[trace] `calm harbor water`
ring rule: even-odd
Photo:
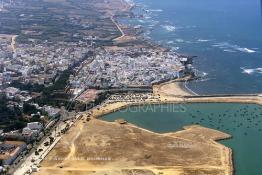
[[[262,0],[196,0],[134,0],[138,6],[133,10],[138,14],[143,14],[139,18],[122,21],[133,25],[141,25],[145,31],[145,37],[168,46],[181,53],[199,56],[195,59],[194,66],[206,76],[200,81],[190,83],[189,87],[197,93],[201,94],[248,93],[262,93]]]
[[[193,103],[191,104],[186,104],[180,105],[176,104],[162,105],[149,105],[138,107],[131,107],[127,109],[110,114],[109,114],[102,118],[103,120],[112,121],[121,118],[123,118],[129,122],[146,129],[161,133],[181,130],[183,126],[194,124],[199,124],[203,126],[223,131],[232,135],[234,137],[228,140],[222,141],[223,144],[233,149],[234,163],[234,167],[236,171],[236,175],[262,175],[262,170],[261,166],[262,158],[262,150],[261,152],[262,144],[262,106],[250,104],[224,103]]]

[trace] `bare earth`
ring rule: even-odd
[[[94,108],[87,113],[93,119],[89,122],[86,122],[86,114],[62,138],[41,164],[40,171],[35,174],[44,175],[56,175],[60,174],[69,175],[87,174],[104,175],[159,175],[161,174],[168,175],[233,175],[233,170],[231,149],[224,146],[215,141],[231,137],[229,135],[218,131],[198,126],[187,126],[184,130],[172,133],[159,134],[148,131],[130,124],[126,125],[101,121],[96,118],[105,114],[133,105],[138,105],[168,103],[210,102],[254,103],[262,105],[262,96],[244,96],[202,97],[190,96],[177,85],[172,85],[168,85],[169,91],[175,93],[170,95],[158,87],[154,87],[154,93],[146,95],[147,99],[136,100],[130,99],[130,94],[120,96],[119,100],[107,100],[99,106]],[[180,94],[182,90],[186,97]],[[93,160],[98,158],[103,160]]]
[[[84,123],[80,120],[75,127],[72,128],[60,141],[41,164],[42,166],[37,174],[40,175],[58,175],[62,174],[67,175],[89,174],[96,175],[155,175],[159,174],[172,175],[185,175],[189,174],[204,175],[229,175],[232,173],[231,164],[231,150],[213,140],[218,139],[223,139],[231,137],[221,132],[197,126],[188,127],[184,130],[179,132],[163,134],[154,133],[129,124],[123,125],[92,119],[90,122]]]

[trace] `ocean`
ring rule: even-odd
[[[153,0],[135,0],[136,6],[134,11],[139,17],[128,20],[124,19],[120,22],[132,25],[141,25],[144,31],[144,37],[158,43],[171,48],[179,53],[198,57],[194,59],[194,66],[202,77],[202,79],[188,83],[188,87],[198,94],[229,94],[262,93],[262,0],[240,0],[236,1],[230,0]]]
[[[148,39],[170,48],[181,54],[197,56],[194,60],[194,67],[202,78],[199,80],[190,82],[186,85],[192,90],[198,94],[233,94],[262,93],[262,0],[240,0],[236,1],[230,0],[134,0],[136,6],[133,10],[137,17],[129,19],[119,19],[120,23],[136,26],[141,26],[144,31],[144,37]],[[157,132],[167,132],[180,130],[184,125],[196,124],[223,131],[232,135],[231,139],[220,142],[233,149],[234,167],[236,171],[236,175],[262,175],[262,170],[260,167],[262,160],[262,143],[260,138],[262,137],[262,111],[261,106],[248,104],[206,103],[201,103],[195,104],[182,104],[183,108],[188,110],[182,112],[162,111],[158,109],[151,111],[146,111],[148,105],[141,107],[143,109],[135,111],[132,107],[124,111],[106,115],[104,119],[109,121],[113,121],[118,118],[123,118],[132,123],[141,127]],[[164,104],[164,109],[173,109],[173,106],[167,107]]]

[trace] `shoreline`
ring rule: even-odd
[[[155,92],[151,93],[153,94],[148,94],[149,98],[145,100],[142,100],[133,102],[132,100],[128,101],[114,101],[106,100],[100,105],[93,108],[86,112],[89,115],[93,118],[98,118],[104,115],[118,111],[122,109],[123,109],[134,106],[154,105],[175,104],[196,103],[236,103],[253,104],[262,105],[262,97],[254,95],[236,96],[232,95],[228,96],[191,96],[193,95],[185,96],[180,96],[161,94],[154,94]],[[159,98],[154,98],[157,97]]]
[[[187,86],[188,81],[184,81],[186,82],[181,83],[180,87],[181,85],[181,88],[183,88],[187,91],[193,95],[199,96],[199,94],[194,91]]]
[[[170,96],[197,96],[199,95],[192,90],[186,86],[186,82],[191,81],[193,81],[191,77],[189,75],[188,77],[180,78],[175,79],[170,81],[165,82],[158,85],[153,85],[153,91],[156,95],[158,93]]]
[[[186,172],[189,170],[194,170],[194,172],[202,172],[203,169],[208,172],[212,172],[210,175],[216,174],[217,170],[226,175],[232,175],[230,163],[230,157],[231,153],[230,148],[226,148],[225,146],[215,142],[216,138],[227,138],[231,136],[222,132],[199,126],[185,128],[181,131],[169,133],[158,133],[144,129],[132,124],[121,125],[116,122],[109,122],[93,119],[86,123],[80,120],[76,124],[76,126],[70,129],[70,132],[63,137],[47,157],[41,164],[40,171],[36,174],[45,174],[48,172],[52,172],[52,174],[58,174],[67,171],[72,174],[80,168],[83,171],[91,171],[93,170],[97,172],[105,171],[109,173],[116,168],[118,169],[143,170],[151,170],[155,175],[161,172],[168,175],[172,175],[176,172]],[[110,161],[109,166],[104,166],[95,162],[89,162],[88,160],[80,161],[74,161],[74,157],[82,155],[81,146],[82,141],[86,148],[92,147],[90,148],[101,150],[101,151],[109,149],[106,155],[113,156],[113,165]],[[114,155],[118,157],[119,152],[123,153],[131,160],[140,160],[138,164],[129,164],[129,162],[121,159],[114,159]],[[109,141],[119,145],[115,151],[113,147],[103,146],[98,147],[94,145],[98,138],[100,144],[101,143]],[[138,153],[145,148],[149,154],[156,158],[152,164],[150,161],[145,160],[143,153]],[[138,144],[135,153],[133,147],[126,147],[126,145],[132,145],[138,142],[136,140],[143,140],[146,144]],[[191,160],[190,153],[195,151],[199,152],[202,159],[198,157],[194,160]],[[57,154],[66,157],[59,162],[51,158]],[[174,150],[183,150],[183,144],[187,150],[185,153],[178,153],[174,154]],[[217,163],[210,163],[201,159],[210,160],[210,154],[214,155],[212,159]],[[171,165],[169,162],[180,162],[178,166]],[[65,143],[69,148],[61,151],[61,149]],[[156,150],[163,149],[164,152],[171,152],[171,156],[165,153]],[[112,138],[111,134],[115,135],[116,133],[118,139]],[[208,154],[203,151],[207,149],[211,151]],[[163,146],[156,143],[160,143],[164,145],[168,144],[171,146]],[[160,154],[164,157],[159,158],[156,154]],[[162,159],[166,157],[168,161],[162,161]],[[202,141],[198,139],[206,138]],[[81,133],[78,132],[80,127]],[[202,152],[198,150],[202,148]],[[219,154],[219,157],[214,156]],[[189,136],[193,134],[194,137]],[[154,143],[150,141],[155,140]]]
[[[174,80],[168,81],[161,84],[169,83],[175,81],[180,81],[180,79],[184,80],[184,82],[179,83],[178,86],[180,86],[180,90],[183,91],[183,95],[187,94],[190,95],[199,95],[199,94],[195,92],[187,86],[187,82],[192,80],[192,78],[184,77],[182,78],[178,78]],[[114,16],[111,16],[111,21],[114,23],[121,34],[122,35],[112,40],[116,42],[122,42],[120,41],[126,37],[130,37],[129,35],[125,34],[120,25],[114,18]],[[158,42],[151,39],[149,40],[145,38],[141,35],[139,35],[138,38],[142,38],[140,39],[145,40],[150,43],[154,45],[155,44],[157,44],[159,48],[167,49],[171,49],[165,46],[160,45],[159,46],[157,43]],[[121,0],[122,3],[127,3],[130,7],[127,11],[131,12],[133,7],[137,6],[136,5],[136,3],[134,1],[130,0]],[[178,53],[180,52],[173,51],[175,54],[180,55],[184,55],[180,53]],[[185,57],[190,57],[188,56],[187,56]],[[153,89],[153,84],[152,87]],[[136,35],[135,37],[137,37]]]
[[[235,97],[235,99],[231,99],[233,97],[226,98],[228,97],[212,97],[212,99],[210,99],[210,97],[197,97],[191,98],[192,97],[187,97],[184,95],[186,94],[189,96],[196,95],[198,96],[198,94],[192,90],[187,86],[187,81],[184,82],[176,82],[177,90],[177,94],[171,95],[167,93],[165,93],[161,94],[161,90],[159,94],[154,94],[153,92],[152,96],[156,95],[160,95],[160,102],[156,99],[136,102],[108,102],[106,101],[102,104],[100,106],[94,107],[96,111],[95,112],[91,114],[92,118],[98,118],[109,113],[117,111],[132,106],[136,106],[152,104],[163,104],[178,103],[176,104],[183,103],[211,103],[215,103],[218,101],[222,102],[220,103],[226,102],[230,103],[230,99],[232,103],[236,101],[240,101],[247,104],[248,98],[244,97]],[[230,171],[231,172],[227,174],[233,174],[233,170],[232,161],[233,159],[232,154],[232,150],[229,149],[230,151],[228,156],[225,157],[229,159],[224,161],[226,162],[230,162],[226,165],[230,165],[228,167]],[[124,37],[125,35],[120,26],[115,21],[113,15],[111,18],[112,22],[116,25],[120,32],[123,35],[113,40],[118,40]],[[259,103],[262,105],[262,102],[256,101],[257,99],[252,98],[248,97],[250,102]],[[184,92],[185,94],[178,94],[181,93]],[[169,84],[169,81],[165,83]],[[139,128],[142,129],[144,128]]]

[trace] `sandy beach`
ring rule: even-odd
[[[130,106],[137,106],[149,104],[159,104],[182,103],[246,103],[257,104],[262,105],[262,97],[258,96],[252,96],[254,95],[248,96],[209,96],[194,96],[188,92],[179,85],[182,82],[172,82],[171,84],[167,84],[156,86],[154,86],[154,90],[152,94],[149,93],[145,95],[148,98],[141,100],[132,100],[132,96],[138,96],[142,94],[127,94],[128,97],[126,98],[122,96],[118,98],[123,98],[127,100],[108,100],[104,101],[101,105],[90,110],[88,113],[90,115],[94,118],[97,118],[106,114],[111,113]],[[171,92],[171,95],[167,94]]]

